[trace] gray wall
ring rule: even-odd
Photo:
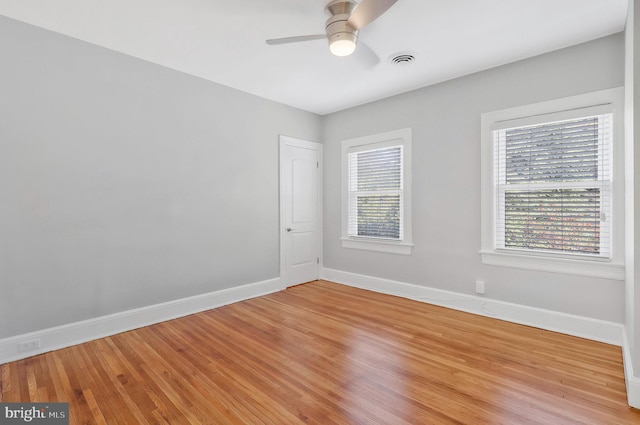
[[[319,142],[321,118],[313,115],[0,16],[0,338],[279,276],[278,133]]]
[[[624,319],[624,282],[482,265],[478,252],[480,248],[480,115],[486,112],[624,85],[624,41],[622,33],[612,36],[439,84],[330,115],[324,118],[324,266],[329,268],[469,294],[474,293],[476,279],[483,278],[487,283],[486,297],[547,309],[622,323]],[[341,201],[341,140],[405,127],[413,128],[413,239],[415,246],[412,256],[404,256],[345,249],[340,245]]]

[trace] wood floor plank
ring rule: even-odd
[[[627,407],[621,351],[618,347],[318,280],[287,290],[0,366],[0,401],[69,401],[72,424],[237,425],[243,424],[394,425],[430,424],[551,425],[617,425],[640,424],[640,411]]]

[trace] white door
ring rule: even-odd
[[[280,135],[280,156],[281,242],[281,277],[286,287],[318,279],[319,273],[320,240],[319,235],[319,198],[320,168],[319,168],[321,145]]]

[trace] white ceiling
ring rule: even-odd
[[[628,0],[400,0],[385,14],[360,32],[360,40],[365,41],[383,60],[372,69],[359,59],[358,50],[352,57],[338,58],[330,54],[325,40],[274,46],[267,46],[264,39],[324,33],[326,0],[0,0],[0,14],[266,98],[319,114],[326,114],[460,76],[623,31]],[[416,58],[413,64],[403,66],[393,65],[386,60],[397,52],[411,51]]]

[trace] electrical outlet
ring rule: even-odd
[[[485,294],[485,282],[480,280],[477,280],[476,283],[476,287],[475,289],[476,293],[481,294]]]
[[[38,337],[38,339],[29,340],[20,342],[18,345],[18,350],[21,352],[30,351],[35,350],[41,347],[41,341]]]

